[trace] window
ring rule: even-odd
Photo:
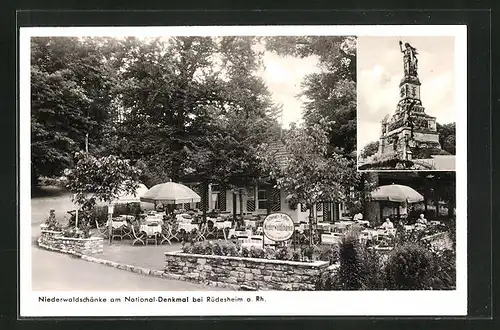
[[[221,211],[226,211],[226,191],[227,190],[223,189],[222,190],[218,192],[217,205],[218,209]]]
[[[261,209],[267,209],[267,190],[264,188],[258,190],[258,208]]]
[[[255,189],[253,186],[246,191],[247,198],[246,203],[246,210],[249,212],[254,212],[256,209],[255,193]]]

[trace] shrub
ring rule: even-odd
[[[139,215],[141,212],[140,203],[129,203],[127,204],[119,204],[115,205],[113,213],[113,216],[124,215]]]
[[[255,258],[264,258],[265,254],[265,252],[262,248],[252,247],[250,250],[250,257]]]
[[[431,274],[431,281],[430,286],[435,290],[456,289],[456,255],[455,250],[445,250],[443,251],[437,251],[433,252],[433,264]]]
[[[223,255],[222,247],[221,246],[220,242],[216,242],[213,246],[212,251],[213,254],[216,255],[220,256]]]
[[[337,283],[332,287],[343,290],[370,290],[381,289],[384,285],[380,270],[382,268],[381,263],[381,258],[378,252],[369,250],[359,242],[358,237],[353,235],[346,235],[342,241],[339,248],[339,257],[340,265],[334,279]]]
[[[95,206],[90,210],[80,210],[78,214],[79,218],[78,221],[79,227],[87,224],[94,229],[95,225],[96,220],[99,226],[103,226],[107,223],[108,217],[108,211],[107,206]],[[75,213],[72,213],[70,217],[67,226],[75,226],[76,218]]]
[[[242,247],[241,250],[241,256],[244,257],[250,257],[250,250],[246,247]]]
[[[324,261],[328,261],[331,265],[337,263],[339,259],[339,246],[338,244],[334,244],[330,246],[322,246],[317,249],[316,253],[318,257],[318,260]]]
[[[432,256],[431,252],[421,245],[413,243],[407,243],[396,247],[390,253],[385,267],[386,285],[387,289],[402,290],[415,290],[430,289],[433,264]]]
[[[191,243],[192,245],[192,252],[190,253],[197,254],[204,254],[206,250],[204,242],[198,242],[196,243]]]
[[[264,253],[264,257],[265,259],[269,259],[273,260],[276,259],[276,250],[270,247],[265,247]]]
[[[341,242],[339,250],[339,256],[340,266],[337,275],[337,280],[340,288],[347,290],[357,290],[362,288],[362,260],[361,246],[356,236],[350,235],[346,235]]]
[[[313,259],[314,251],[314,247],[310,246],[309,246],[302,248],[302,255],[303,255],[305,259],[312,261]]]
[[[67,228],[62,231],[62,235],[63,237],[74,238],[89,238],[90,236],[88,231],[75,228]]]
[[[276,252],[275,258],[278,260],[291,260],[291,254],[288,248],[286,247],[281,247],[277,249]]]
[[[340,289],[338,284],[337,273],[334,271],[326,270],[319,275],[317,280],[315,284],[315,289],[318,291],[323,291],[336,290]]]
[[[292,256],[292,260],[295,261],[301,261],[302,259],[302,254],[300,250],[296,251],[293,251]]]

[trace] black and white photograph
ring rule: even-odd
[[[455,48],[454,37],[360,37],[358,41],[359,48],[358,57],[358,132],[358,170],[455,170],[456,101],[455,94]]]
[[[27,137],[20,152],[32,161],[24,164],[21,256],[25,310],[34,316],[53,315],[163,315],[168,304],[168,315],[222,315],[256,315],[265,311],[271,316],[291,313],[353,315],[366,313],[352,308],[358,299],[351,294],[360,290],[379,302],[371,306],[370,313],[384,315],[383,304],[392,300],[387,291],[399,294],[401,314],[412,314],[405,302],[424,305],[416,314],[434,311],[449,313],[465,310],[464,238],[466,218],[457,187],[461,185],[454,168],[455,146],[454,51],[454,31],[450,37],[371,37],[358,34],[374,33],[368,28],[292,29],[293,33],[251,34],[252,28],[238,27],[232,36],[214,26],[212,34],[203,29],[177,29],[175,33],[138,33],[136,29],[107,30],[70,30],[58,34],[49,29],[29,30],[22,39],[26,58],[21,61],[21,82],[30,85],[21,97],[21,130]],[[73,310],[66,303],[88,302],[83,309]],[[428,290],[428,298],[413,295]],[[307,306],[314,303],[322,306],[308,311]],[[444,305],[451,298],[457,305]],[[335,300],[335,310],[326,309]],[[37,309],[38,303],[50,309]]]

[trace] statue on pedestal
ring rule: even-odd
[[[399,41],[399,43],[400,49],[403,54],[404,70],[405,76],[416,76],[419,74],[417,73],[418,67],[418,60],[417,56],[418,54],[417,49],[412,46],[408,43],[406,42],[404,45],[404,49],[402,41]]]

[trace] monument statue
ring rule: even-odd
[[[406,77],[407,76],[417,76],[418,64],[418,60],[417,56],[418,54],[417,49],[412,46],[407,42],[404,45],[404,49],[402,41],[399,41],[399,43],[400,49],[403,54],[404,72]]]

